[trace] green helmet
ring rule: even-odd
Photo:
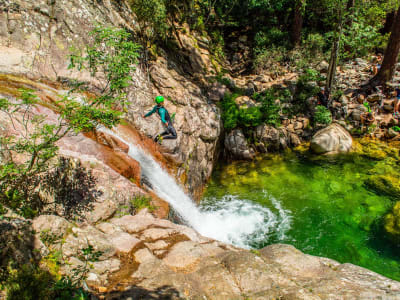
[[[159,103],[164,102],[164,97],[162,96],[158,96],[155,98],[155,102],[158,104],[161,104]]]

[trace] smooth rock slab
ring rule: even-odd
[[[137,233],[142,231],[153,225],[154,221],[154,218],[147,215],[144,216],[140,215],[130,216],[132,215],[127,215],[117,219],[113,219],[109,222],[120,227],[125,231],[129,233]]]
[[[218,254],[224,251],[219,247],[212,244],[199,244],[192,241],[185,241],[177,244],[172,247],[170,251],[167,255],[163,260],[167,266],[176,271],[189,271],[195,269],[198,263],[202,257],[213,256]]]
[[[116,233],[115,233],[109,237],[111,243],[115,248],[117,251],[117,253],[121,253],[125,254],[129,253],[142,242],[142,241],[125,232],[118,232]]]

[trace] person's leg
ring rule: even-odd
[[[168,130],[169,135],[165,136],[163,136],[163,139],[175,139],[177,138],[177,134],[176,131],[172,125],[168,125],[167,132]]]
[[[156,142],[159,140],[160,140],[161,137],[165,137],[164,136],[169,134],[169,130],[167,128],[167,130],[157,135],[154,139],[155,143]]]

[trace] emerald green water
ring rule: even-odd
[[[261,248],[270,244],[279,243],[291,244],[307,254],[328,257],[343,263],[347,262],[364,267],[391,278],[400,280],[400,249],[396,248],[385,239],[381,227],[382,216],[393,206],[393,200],[386,196],[376,194],[365,186],[364,182],[379,162],[356,155],[348,155],[331,158],[319,158],[292,152],[282,155],[272,155],[255,162],[244,162],[221,166],[215,171],[201,203],[203,207],[217,206],[219,201],[228,201],[229,197],[257,203],[270,210],[275,217],[276,225],[267,233],[263,232],[263,236],[253,236],[249,243],[251,247]]]

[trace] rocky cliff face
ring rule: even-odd
[[[196,36],[180,36],[184,48],[174,57],[181,57],[185,64],[174,63],[173,58],[161,57],[149,65],[138,67],[129,94],[130,103],[126,119],[145,135],[152,137],[163,131],[161,123],[156,116],[143,120],[140,116],[154,106],[153,98],[157,95],[164,95],[168,100],[166,106],[171,114],[176,113],[174,125],[178,133],[178,140],[165,141],[161,150],[166,157],[174,162],[177,167],[177,177],[181,179],[192,193],[198,192],[205,181],[211,174],[214,160],[217,154],[217,146],[221,128],[216,106],[209,102],[205,92],[208,84],[204,78],[211,65],[208,58],[207,45],[203,43],[200,49]],[[90,78],[89,74],[68,70],[70,47],[83,50],[88,41],[88,33],[96,22],[107,25],[122,26],[135,33],[134,15],[124,1],[90,1],[76,0],[38,1],[6,0],[0,2],[0,73],[18,75],[59,85],[73,79],[91,82],[94,90],[101,77],[95,79]]]

